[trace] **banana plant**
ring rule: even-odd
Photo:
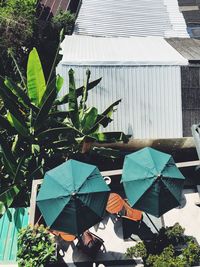
[[[58,75],[46,83],[41,63],[35,47],[29,54],[27,69],[27,78],[21,84],[17,84],[7,77],[3,80],[0,80],[0,95],[5,106],[0,110],[0,194],[0,215],[18,198],[24,198],[23,206],[29,204],[32,181],[34,179],[42,178],[44,173],[48,170],[63,162],[66,158],[80,151],[82,144],[87,137],[93,140],[105,140],[109,138],[100,131],[100,126],[105,127],[112,121],[112,113],[121,100],[117,101],[111,105],[103,112],[99,114],[97,109],[86,105],[89,90],[93,89],[101,80],[101,78],[97,80],[90,82],[90,71],[87,71],[85,84],[81,88],[76,88],[73,69],[69,71],[69,93],[60,99],[59,93],[63,85],[63,78]],[[68,109],[64,111],[59,110],[59,106],[68,103]],[[78,105],[78,97],[82,97]]]

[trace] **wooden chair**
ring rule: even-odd
[[[131,208],[127,202],[125,200],[124,202],[124,213],[122,217],[135,221],[141,221],[142,219],[142,211],[140,211],[136,209]]]
[[[118,213],[123,209],[125,201],[121,198],[121,196],[115,193],[110,193],[107,204],[106,209],[109,213],[113,214],[117,214]]]
[[[77,237],[71,234],[67,233],[61,231],[51,230],[51,233],[55,235],[55,236],[59,236],[61,238],[65,241],[70,242],[74,241],[76,238]]]

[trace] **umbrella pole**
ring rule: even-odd
[[[150,217],[146,212],[145,214],[150,221],[153,226],[158,233],[159,233],[159,230],[158,229],[153,222]]]

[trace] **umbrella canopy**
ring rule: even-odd
[[[104,181],[102,176],[96,166],[83,163],[74,160],[70,160],[47,172],[45,175],[43,183],[37,197],[37,204],[44,218],[47,225],[52,229],[65,232],[76,235],[83,233],[84,231],[102,220],[109,195],[110,190]]]
[[[136,209],[144,211],[157,217],[159,217],[166,212],[171,209],[180,205],[181,198],[183,185],[184,181],[184,177],[176,166],[174,161],[171,155],[147,147],[129,155],[125,158],[122,175],[122,180],[126,195],[128,199],[130,205]]]

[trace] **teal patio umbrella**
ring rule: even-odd
[[[147,147],[136,152],[128,155],[125,158],[122,174],[122,180],[126,195],[128,199],[129,204],[136,209],[146,212],[157,217],[159,217],[166,212],[171,209],[180,205],[180,203],[184,181],[185,178],[176,166],[174,161],[171,155],[161,152],[151,148]]]
[[[51,170],[46,173],[41,187],[37,197],[37,204],[43,216],[46,223],[51,229],[66,232],[75,235],[79,235],[89,228],[102,220],[107,202],[110,190],[96,166],[84,163],[74,160],[68,160],[68,161]]]

